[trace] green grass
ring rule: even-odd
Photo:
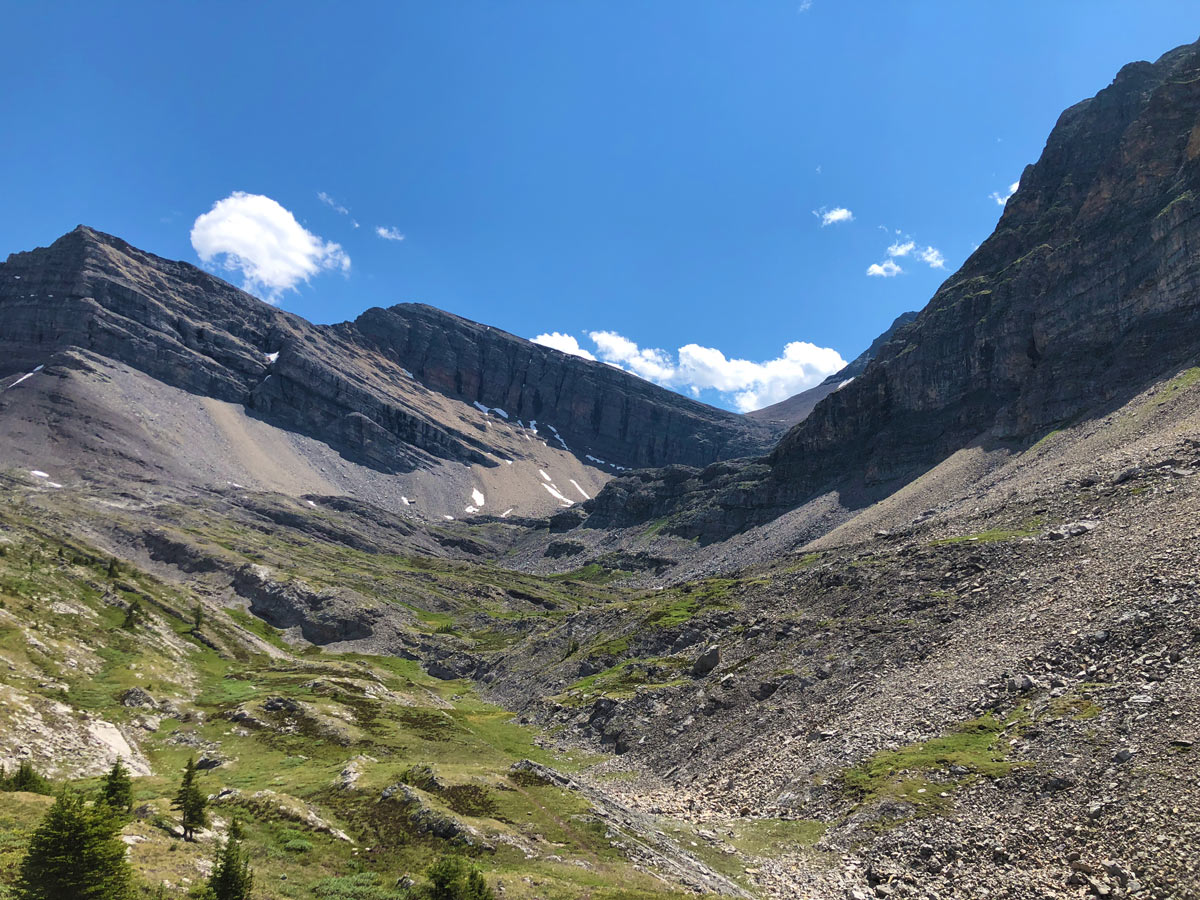
[[[1045,524],[1045,516],[1034,516],[1011,528],[995,528],[972,534],[943,538],[930,542],[930,546],[941,546],[967,542],[980,543],[1003,542],[1034,536],[1040,532]]]
[[[657,657],[648,659],[625,660],[603,671],[580,679],[570,686],[561,699],[568,704],[574,694],[583,694],[590,698],[599,695],[615,699],[625,699],[643,689],[659,688],[677,685],[684,682],[681,674],[688,664],[686,660],[675,657]]]
[[[961,777],[949,774],[953,767],[961,768],[971,775],[995,778],[1008,774],[1016,765],[1005,758],[1002,736],[1019,719],[1019,713],[1001,721],[990,714],[962,724],[943,736],[895,750],[879,751],[860,764],[842,772],[841,782],[850,795],[859,802],[868,803],[884,799],[898,800],[928,809],[943,809],[949,804],[941,794],[960,782]],[[936,774],[945,779],[936,782],[927,777]]]
[[[823,837],[827,829],[826,823],[814,820],[751,819],[738,821],[732,826],[733,834],[730,843],[743,852],[756,856],[772,857],[784,853],[812,847]]]
[[[1165,384],[1150,400],[1150,406],[1157,409],[1173,400],[1178,394],[1200,382],[1200,367],[1194,367],[1182,371]]]

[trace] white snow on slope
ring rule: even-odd
[[[560,501],[565,506],[570,506],[574,505],[574,502],[567,498],[552,484],[542,484],[543,488],[554,497]]]
[[[555,439],[562,445],[563,449],[569,451],[570,449],[555,427],[551,425],[545,426],[550,429]]]
[[[578,483],[574,479],[570,479],[570,483],[574,486],[585,499],[591,499],[590,497]]]
[[[474,505],[478,507],[481,507],[485,505],[485,496],[477,489],[473,489],[471,494]]]
[[[30,474],[38,478],[48,479],[50,477],[48,473],[40,470],[31,470]]]
[[[488,407],[477,401],[473,401],[473,405],[485,415],[493,412],[505,420],[509,419],[509,414],[503,409],[496,407]]]
[[[539,468],[539,473],[544,480],[549,483],[553,483],[551,477],[547,474],[545,470]]]
[[[31,371],[22,376],[2,390],[7,390],[14,387],[41,371],[44,367],[43,365],[39,365]]]

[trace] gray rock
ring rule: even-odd
[[[691,669],[692,675],[696,677],[702,677],[710,673],[719,665],[721,657],[720,649],[718,645],[709,645],[704,651],[694,662]]]

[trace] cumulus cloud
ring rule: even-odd
[[[821,227],[825,227],[829,225],[853,221],[854,217],[852,212],[848,209],[843,207],[837,207],[830,209],[823,207],[821,209],[815,210],[812,213],[819,218],[821,223]]]
[[[377,226],[375,230],[377,235],[385,240],[394,241],[403,241],[406,236],[396,228],[389,226]]]
[[[865,273],[869,276],[876,277],[893,277],[903,272],[903,269],[896,263],[891,258],[881,263],[875,263],[870,265]]]
[[[904,272],[903,268],[894,261],[899,258],[913,258],[928,265],[932,268],[945,269],[945,258],[937,248],[928,245],[922,249],[911,239],[906,236],[896,240],[886,248],[887,259],[879,263],[871,264],[868,268],[866,274],[873,277],[893,277]]]
[[[1009,200],[1017,190],[1019,186],[1019,182],[1014,182],[1009,187],[1006,194],[998,191],[993,192],[988,196],[993,200],[1001,207],[1005,206]]]
[[[932,246],[927,246],[926,248],[917,252],[917,258],[929,265],[932,268],[941,269],[945,269],[945,259],[942,253]]]
[[[240,272],[244,280],[243,288],[277,304],[282,294],[323,271],[334,270],[349,271],[352,262],[339,244],[327,241],[305,229],[290,211],[269,197],[238,191],[214,204],[211,210],[195,219],[190,236],[192,246],[203,263],[215,263],[228,272]]]
[[[739,411],[747,412],[784,399],[811,387],[846,364],[835,350],[800,341],[788,343],[779,357],[762,362],[727,357],[718,349],[690,343],[671,353],[662,349],[641,347],[635,342],[614,331],[592,331],[587,335],[595,347],[595,354],[581,348],[574,336],[557,333],[539,335],[534,341],[570,353],[601,361],[663,386],[698,396],[705,390],[714,390],[729,398]]]
[[[573,335],[557,332],[551,332],[538,335],[532,339],[534,343],[555,349],[561,352],[581,357],[590,360],[597,359],[592,353],[580,346],[578,341]]]

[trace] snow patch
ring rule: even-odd
[[[509,420],[509,414],[504,410],[500,408],[487,407],[478,401],[473,401],[473,405],[485,415],[493,412],[505,420]]]
[[[479,512],[478,508],[474,506],[467,506],[464,510],[465,513],[472,514]]]
[[[402,495],[400,499],[405,506],[411,505],[411,501],[407,497]]]
[[[627,471],[626,467],[617,465],[598,458],[591,455],[585,455],[585,458],[590,461],[602,466],[606,465],[611,467],[616,471]]]
[[[31,470],[30,474],[38,478],[48,479],[50,477],[48,473],[40,470]]]
[[[401,368],[401,372],[410,379],[414,378],[413,373],[408,370],[404,368]]]
[[[480,507],[485,506],[485,495],[477,489],[473,489],[471,494],[474,505]]]
[[[514,508],[510,508],[501,513],[500,518],[507,518],[514,510]]]
[[[31,377],[35,374],[43,370],[44,365],[39,365],[32,370],[19,378],[2,390],[7,390],[16,386]]]
[[[570,479],[570,483],[575,487],[584,498],[586,500],[590,500],[590,497],[584,490],[574,479]]]
[[[566,506],[573,506],[575,502],[567,498],[552,484],[542,484],[542,487],[555,498],[561,502]]]
[[[272,353],[266,354],[266,358],[269,364],[272,364],[276,362],[279,356],[279,350]]]
[[[835,388],[835,392],[842,389],[853,381],[855,377],[851,377],[851,378],[843,381],[838,384],[837,388]]]
[[[443,515],[443,519],[453,521],[455,517],[450,515]]]
[[[547,474],[545,470],[539,469],[539,473],[544,480],[549,483],[553,483],[551,477]]]
[[[553,437],[560,443],[563,449],[569,451],[570,449],[557,430],[554,426],[547,424],[547,428],[553,433]]]
[[[310,507],[314,508],[318,507],[317,506],[314,501],[308,500],[306,502]]]

